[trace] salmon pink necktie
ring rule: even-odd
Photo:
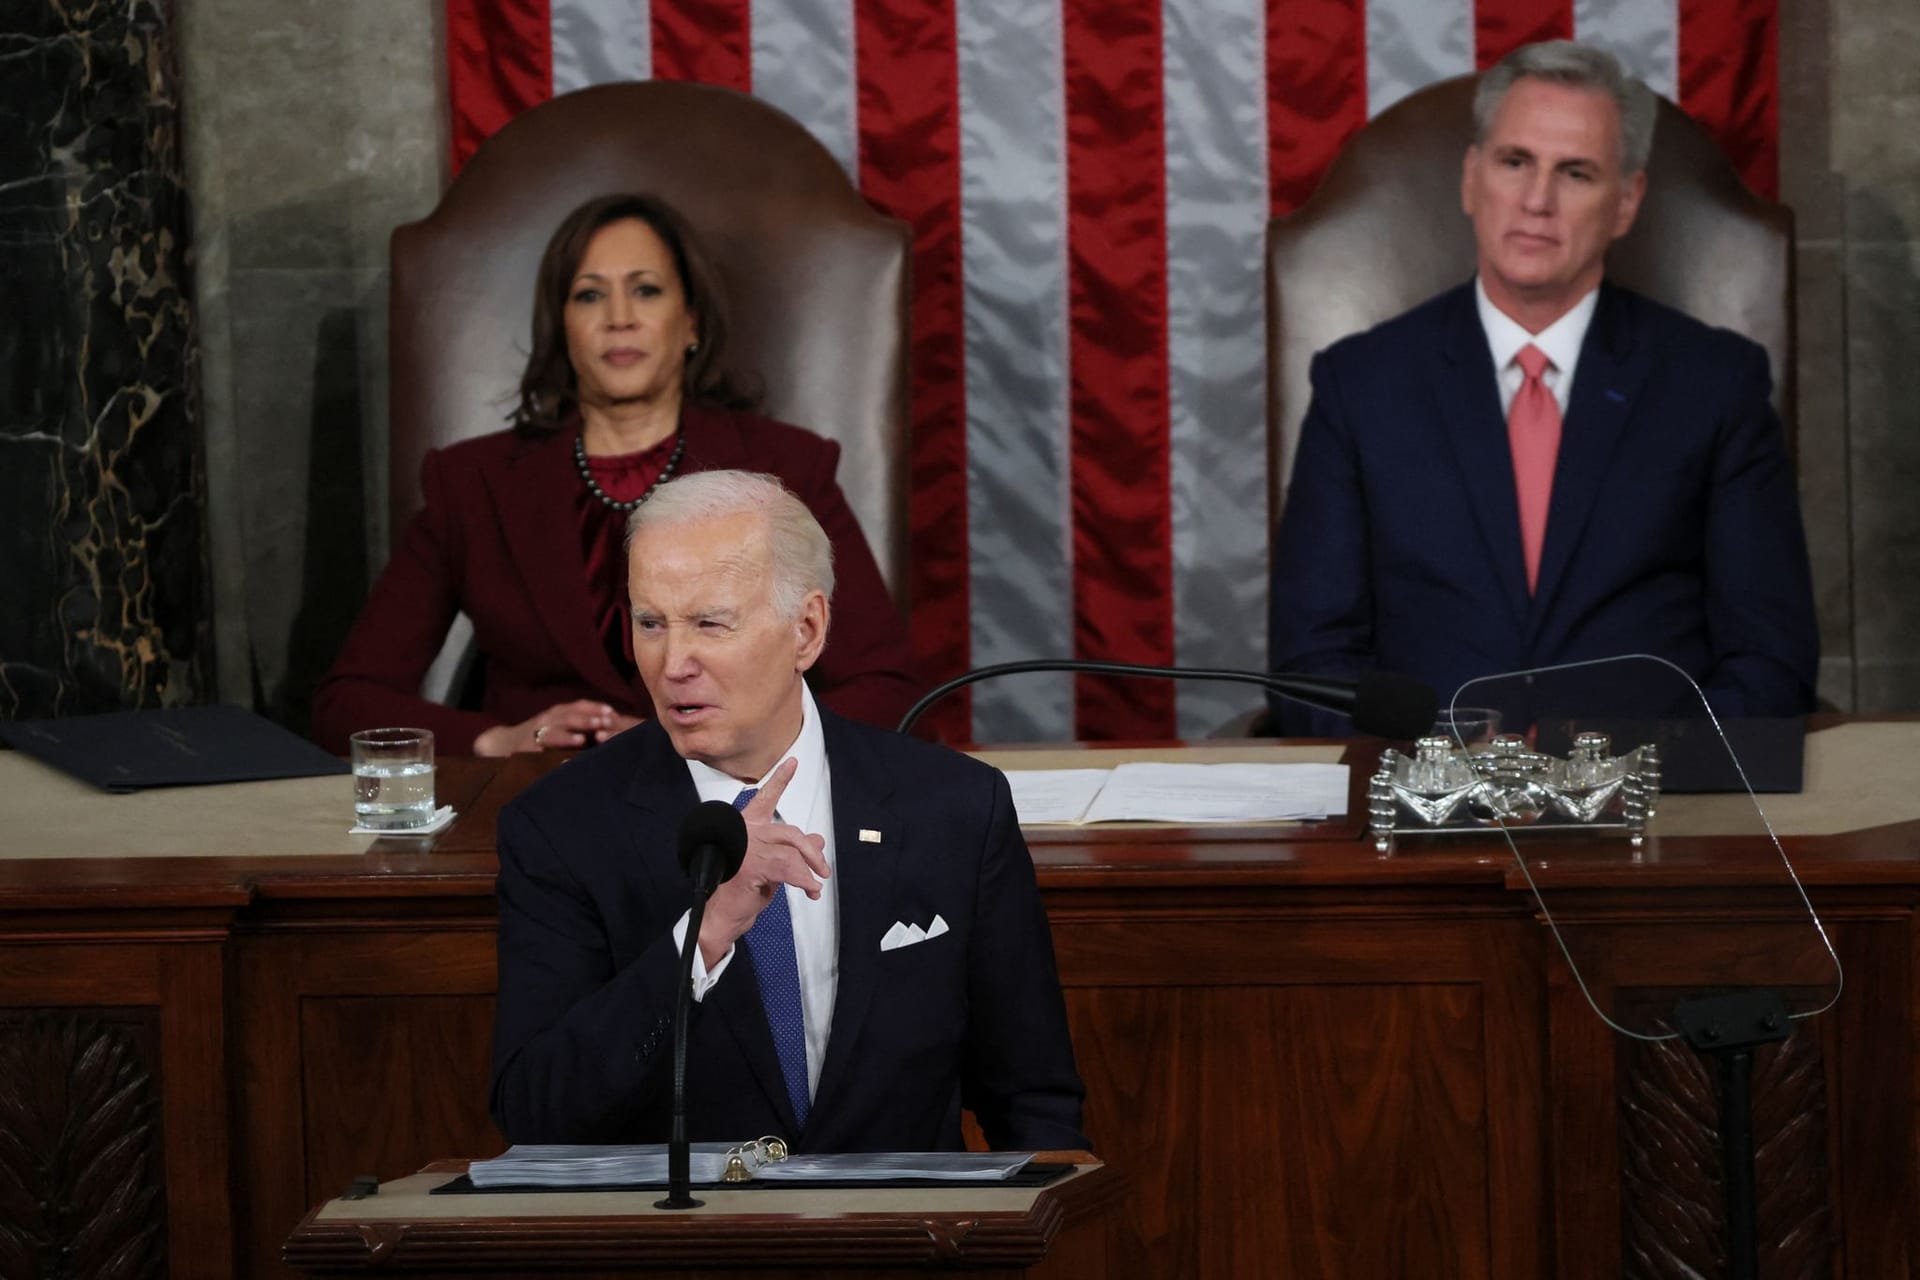
[[[1561,412],[1554,396],[1542,380],[1544,371],[1552,365],[1545,353],[1529,343],[1514,357],[1525,377],[1510,406],[1508,424],[1509,441],[1515,475],[1520,526],[1529,592],[1536,588],[1562,426]]]

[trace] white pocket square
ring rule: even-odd
[[[942,915],[936,914],[931,923],[924,930],[921,926],[897,921],[883,936],[879,949],[884,952],[917,944],[941,936],[950,930]]]

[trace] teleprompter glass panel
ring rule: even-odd
[[[1833,1006],[1843,986],[1839,960],[1753,785],[1790,790],[1797,782],[1801,738],[1797,722],[1754,722],[1723,714],[1735,699],[1717,701],[1670,661],[1634,655],[1490,676],[1465,683],[1447,701],[1441,724],[1480,725],[1494,709],[1501,729],[1486,741],[1472,741],[1466,730],[1423,741],[1402,777],[1434,787],[1414,798],[1451,813],[1450,825],[1477,824],[1506,844],[1516,885],[1527,887],[1587,1001],[1601,1018],[1623,1035],[1658,1040],[1680,1034],[1673,1013],[1679,1003],[1746,991],[1775,992],[1789,1020],[1811,1017]]]

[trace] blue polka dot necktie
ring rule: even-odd
[[[804,1129],[810,1109],[805,1027],[790,907],[784,886],[777,886],[768,905],[763,909],[743,939],[749,951],[787,1092],[797,1126]],[[735,808],[744,810],[759,788],[746,788],[733,801]]]

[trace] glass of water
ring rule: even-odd
[[[435,813],[434,738],[431,731],[413,728],[381,728],[351,734],[351,761],[355,787],[355,817],[360,826],[372,829],[402,831],[427,825]]]

